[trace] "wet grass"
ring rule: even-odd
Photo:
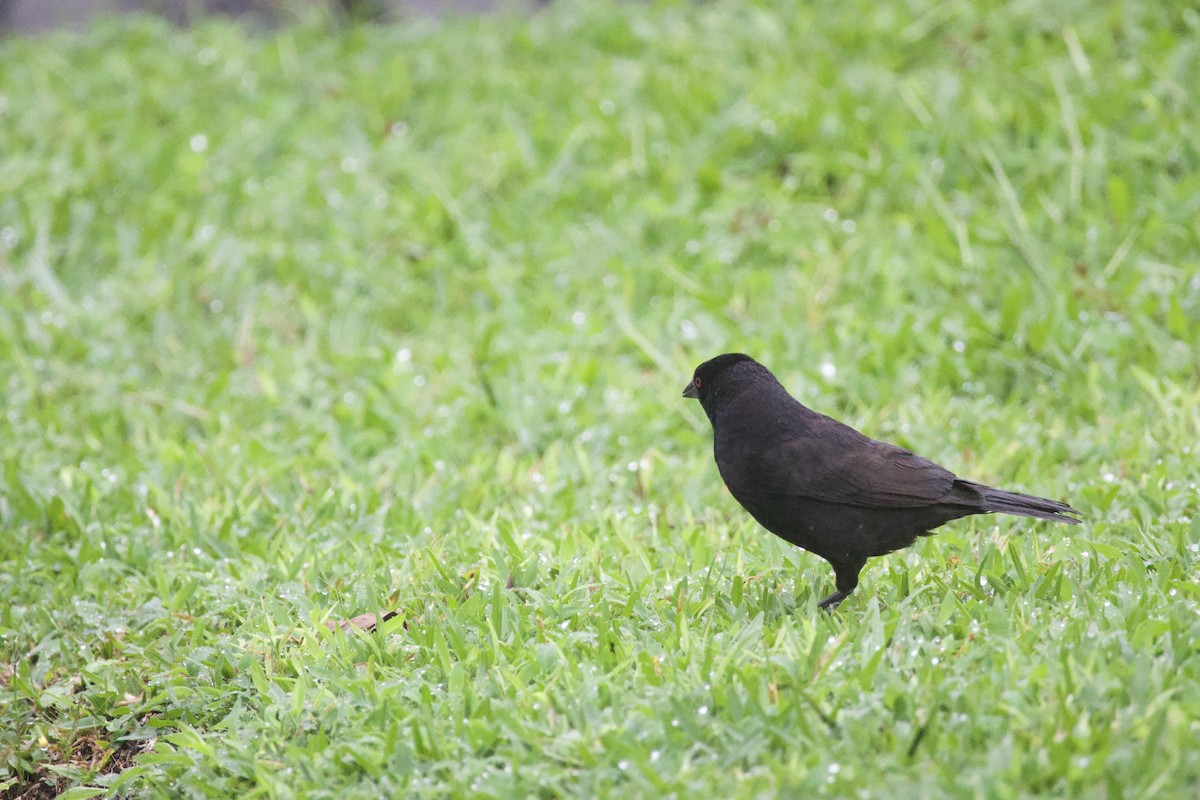
[[[0,792],[88,796],[405,797],[768,796],[1011,798],[1041,795],[1135,798],[1194,796],[1200,785],[1200,500],[1200,228],[1200,15],[1172,3],[977,5],[940,3],[561,5],[535,17],[334,30],[317,25],[254,33],[220,22],[185,31],[127,19],[81,36],[5,40],[0,56]],[[982,481],[1072,501],[1088,519],[1082,530],[1002,518],[957,521],[910,551],[871,562],[859,591],[832,616],[814,609],[832,583],[827,565],[761,532],[720,487],[701,413],[677,397],[695,362],[729,349],[754,353],[807,403]],[[375,632],[332,633],[325,622],[394,609]]]

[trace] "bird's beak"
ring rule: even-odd
[[[698,399],[698,392],[693,382],[689,382],[683,391],[682,396],[685,398]]]

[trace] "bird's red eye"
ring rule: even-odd
[[[699,377],[695,377],[693,383],[696,388],[700,388],[701,386],[701,380]]]

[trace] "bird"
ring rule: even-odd
[[[907,547],[942,524],[968,515],[1001,513],[1079,525],[1082,514],[1063,502],[995,488],[961,478],[947,469],[900,446],[872,439],[851,427],[808,408],[793,398],[766,367],[743,353],[726,353],[699,364],[682,395],[699,401],[713,428],[713,453],[720,475],[732,495],[759,524],[779,537],[828,561],[834,569],[836,590],[817,604],[820,609],[834,609],[855,590],[867,559]]]

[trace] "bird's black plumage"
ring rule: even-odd
[[[698,366],[683,396],[698,399],[713,426],[714,456],[721,475],[734,497],[761,525],[780,537],[829,561],[835,570],[837,591],[819,603],[823,608],[838,604],[858,585],[858,576],[868,557],[882,555],[907,546],[943,523],[968,515],[997,512],[1077,524],[1076,511],[1065,503],[998,489],[964,480],[942,467],[903,448],[871,438],[796,401],[764,366],[744,354],[721,355]]]

